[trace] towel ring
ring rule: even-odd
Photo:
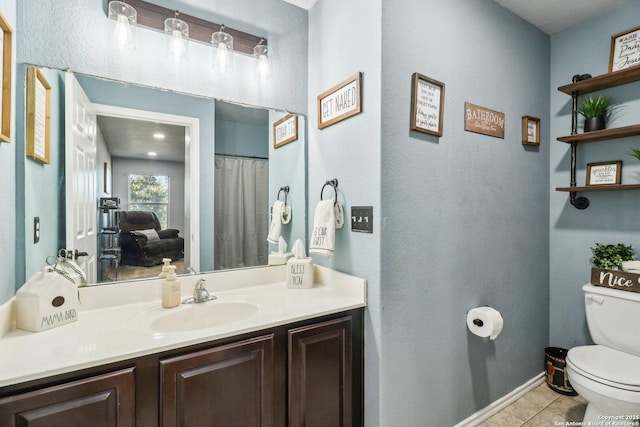
[[[284,192],[284,203],[286,206],[287,202],[287,196],[290,190],[290,188],[287,184],[287,186],[281,187],[280,188],[277,194],[277,200],[279,200],[280,194],[283,190]]]
[[[333,179],[331,180],[327,180],[323,186],[321,190],[321,193],[320,200],[323,200],[323,192],[326,186],[329,185],[334,188],[335,196],[334,201],[334,205],[337,205],[337,199],[338,195],[337,194],[338,181],[337,179]]]

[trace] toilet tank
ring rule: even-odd
[[[640,339],[638,339],[638,327],[640,323],[640,293],[613,289],[587,284],[582,287],[585,294],[585,305],[587,322],[592,339],[596,343],[628,353],[640,356]]]

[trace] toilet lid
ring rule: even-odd
[[[584,375],[602,383],[623,389],[634,391],[640,391],[640,357],[636,356],[603,346],[599,345],[584,346],[575,347],[568,351],[566,359],[567,364],[577,371]]]

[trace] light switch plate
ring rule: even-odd
[[[369,233],[373,233],[373,206],[351,206],[351,231],[358,232]]]
[[[40,238],[40,220],[38,216],[34,217],[34,221],[33,236],[34,244],[38,243]]]

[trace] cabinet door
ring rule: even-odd
[[[273,369],[273,334],[255,338],[160,361],[161,389],[161,418],[163,427],[176,426],[192,427],[197,426],[252,427],[271,427],[273,423],[273,400],[274,396]]]
[[[0,425],[8,427],[110,427],[133,427],[135,424],[134,367],[114,372],[18,395],[0,399]]]
[[[344,427],[351,426],[352,420],[352,360],[351,337],[351,316],[318,324],[290,330],[288,335],[289,343],[289,427]]]

